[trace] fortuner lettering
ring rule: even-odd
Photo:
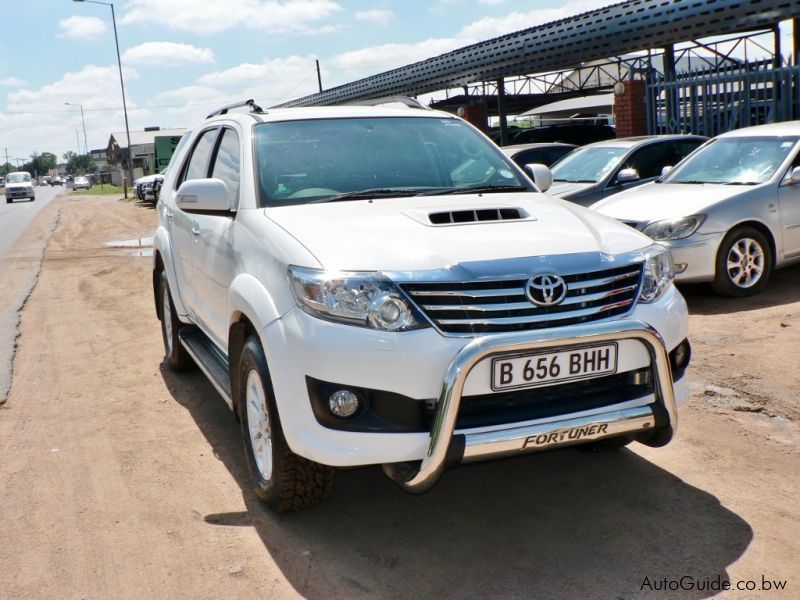
[[[594,424],[589,426],[577,427],[565,430],[532,436],[527,437],[524,442],[522,448],[523,450],[531,446],[542,446],[569,441],[577,441],[582,439],[598,437],[607,433],[608,429],[608,424]]]

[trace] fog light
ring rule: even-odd
[[[674,266],[674,271],[676,274],[680,274],[684,272],[685,272],[688,267],[688,263],[675,263]]]
[[[688,340],[684,340],[672,351],[672,363],[673,369],[680,371],[684,370],[688,366],[691,355],[691,347]]]
[[[335,392],[330,396],[328,402],[330,410],[335,416],[342,418],[347,418],[353,416],[361,407],[361,403],[359,397],[352,391],[343,389]]]

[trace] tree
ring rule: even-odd
[[[89,155],[79,155],[71,151],[69,151],[62,156],[67,163],[67,172],[74,174],[84,174],[88,172],[94,172],[96,169],[94,162]]]
[[[31,160],[23,165],[22,169],[38,176],[44,175],[48,173],[50,169],[56,168],[57,160],[57,155],[47,152],[39,154],[35,152],[31,155]]]

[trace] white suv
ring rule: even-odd
[[[17,199],[28,199],[31,201],[35,201],[35,191],[33,187],[33,181],[30,173],[25,171],[19,171],[11,173],[6,176],[5,187],[5,194],[7,203],[10,203]]]
[[[355,106],[261,110],[250,101],[251,113],[215,112],[184,136],[174,155],[159,201],[159,224],[155,237],[153,285],[169,365],[178,370],[198,364],[238,417],[257,494],[273,509],[282,512],[311,506],[330,493],[335,467],[378,465],[406,491],[429,490],[448,465],[578,444],[620,446],[635,440],[655,447],[669,442],[676,428],[676,404],[689,395],[684,373],[689,361],[686,304],[673,285],[669,251],[631,228],[589,210],[541,194],[522,171],[474,127],[452,115],[422,109]],[[547,188],[546,170],[533,165],[529,171]]]

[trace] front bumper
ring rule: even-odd
[[[399,433],[336,430],[322,425],[315,417],[309,397],[307,377],[327,382],[393,392],[416,400],[440,398],[446,377],[461,352],[477,343],[494,344],[496,340],[535,344],[557,336],[563,345],[586,345],[581,332],[598,333],[586,325],[507,334],[488,334],[478,338],[445,336],[431,328],[397,334],[332,323],[315,318],[295,308],[262,330],[261,334],[285,437],[293,452],[314,461],[331,466],[353,466],[420,461],[428,455],[431,439],[430,430]],[[638,304],[627,317],[593,323],[592,327],[615,327],[625,331],[635,322],[635,328],[657,331],[665,353],[672,350],[689,335],[686,304],[679,292],[672,286],[657,303]],[[512,438],[518,434],[509,429],[543,426],[557,430],[568,419],[591,418],[660,403],[657,393],[649,393],[634,399],[613,402],[600,407],[488,426],[470,427],[456,425],[455,436],[485,434]],[[649,342],[631,335],[619,340],[620,373],[654,368]],[[489,393],[490,363],[490,359],[471,364],[464,376],[461,392],[470,397]],[[689,395],[685,376],[673,385],[678,405]],[[592,438],[582,436],[572,442],[601,437],[617,429],[595,431]],[[539,445],[530,441],[525,449],[533,449]],[[493,352],[502,353],[503,347],[492,346]],[[474,457],[471,450],[463,459]],[[663,385],[672,385],[668,377]],[[430,423],[437,417],[434,411]]]
[[[684,239],[667,242],[659,242],[670,247],[676,269],[675,280],[682,283],[705,282],[714,280],[717,253],[725,232],[720,233],[702,234],[696,233]]]

